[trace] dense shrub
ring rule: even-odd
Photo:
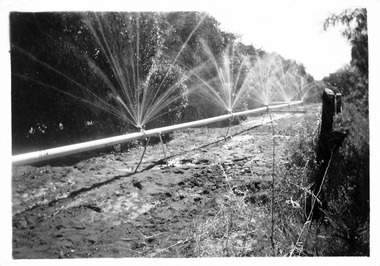
[[[335,247],[336,255],[369,255],[369,128],[368,117],[366,117],[366,111],[361,109],[356,105],[352,103],[347,103],[343,112],[335,121],[337,127],[348,129],[349,133],[337,155],[331,164],[328,182],[325,186],[325,193],[328,203],[327,217],[334,231],[334,236],[343,240],[342,245],[339,250]]]
[[[132,123],[131,113],[125,109],[117,98],[116,92],[132,111],[138,107],[132,103],[147,96],[159,97],[182,78],[184,70],[176,66],[170,66],[173,59],[161,58],[163,50],[170,49],[163,44],[167,38],[169,24],[165,20],[165,15],[158,13],[20,13],[13,12],[10,16],[11,35],[12,95],[12,141],[13,153],[17,153],[69,144],[131,132],[137,130]],[[187,103],[187,86],[183,83],[179,83],[167,98],[169,105],[162,109],[151,120],[159,116],[153,123],[147,124],[148,128],[171,124],[179,120]],[[146,81],[148,76],[151,89],[146,93],[136,93],[143,84],[138,84],[137,80]],[[137,46],[140,41],[139,56],[136,56],[133,46]],[[136,30],[140,30],[137,43]],[[140,19],[139,25],[136,24],[136,19]],[[133,91],[124,91],[129,87]],[[103,41],[109,41],[106,45]]]
[[[348,129],[348,134],[342,145],[333,157],[330,165],[327,170],[327,175],[320,197],[325,203],[323,211],[325,227],[321,228],[319,222],[306,226],[307,231],[304,232],[303,245],[293,247],[298,251],[307,252],[311,255],[334,256],[369,256],[369,136],[368,132],[369,126],[366,111],[344,99],[345,105],[343,112],[334,118],[334,130]],[[319,128],[318,124],[319,114],[305,116],[303,127],[299,129],[297,136],[289,145],[289,162],[281,174],[284,178],[280,179],[281,184],[277,196],[280,202],[290,197],[299,201],[305,213],[306,208],[305,201],[307,195],[303,192],[309,188],[320,166],[316,163],[316,146]],[[298,209],[287,209],[282,206],[275,212],[286,217],[294,216],[299,213]],[[306,212],[302,218],[292,222],[293,227],[300,228],[302,223],[307,217]],[[326,237],[318,240],[314,239],[312,235],[320,233]],[[285,230],[291,230],[290,225],[283,225]],[[289,237],[296,237],[293,233]]]

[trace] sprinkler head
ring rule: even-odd
[[[145,132],[145,125],[140,125],[136,126],[138,128],[136,129],[140,129],[140,132]]]

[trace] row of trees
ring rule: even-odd
[[[332,231],[331,233],[334,244],[330,249],[331,255],[369,255],[369,207],[370,202],[369,191],[369,125],[368,84],[368,48],[367,15],[366,9],[356,9],[352,10],[346,10],[339,14],[333,15],[325,20],[324,29],[340,24],[344,26],[343,36],[351,43],[351,60],[350,64],[324,78],[324,82],[338,88],[342,92],[343,100],[343,111],[335,120],[335,129],[347,130],[348,134],[341,147],[333,160],[329,169],[328,181],[325,187],[325,195],[327,202],[326,216],[330,223]]]
[[[220,30],[218,20],[199,12],[144,13],[118,13],[114,12],[100,13],[71,12],[67,13],[26,13],[12,12],[10,18],[12,88],[12,134],[13,154],[17,153],[63,145],[120,134],[136,130],[143,126],[150,128],[186,121],[190,121],[221,114],[227,112],[217,105],[209,101],[198,91],[203,89],[193,84],[194,80],[190,79],[191,73],[207,61],[200,51],[206,45],[215,58],[219,59],[229,44],[235,41],[236,61],[249,54],[253,61],[269,56],[265,51],[240,43],[236,35]],[[294,61],[277,56],[282,63],[284,69],[296,69],[297,74],[311,82],[312,77],[307,74],[303,66]],[[244,108],[252,108],[254,104],[251,98],[243,104]],[[193,87],[197,87],[196,93],[189,93]]]

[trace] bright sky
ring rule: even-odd
[[[63,1],[29,0],[0,0],[0,6],[16,10],[48,11],[55,10],[92,10],[105,11],[113,10],[136,11],[164,11],[183,10],[188,11],[195,10],[208,12],[216,18],[226,30],[242,35],[242,41],[247,44],[252,44],[257,48],[261,48],[269,52],[276,52],[288,59],[294,59],[304,64],[308,73],[318,80],[342,67],[350,61],[350,47],[348,43],[340,34],[339,29],[332,28],[324,32],[322,26],[323,20],[332,13],[339,14],[343,9],[355,6],[364,1],[352,0],[321,0],[317,1],[303,0],[265,0],[261,1],[249,0],[162,0],[155,1],[151,0],[144,0],[106,1],[107,5],[102,1],[75,1],[69,0]]]
[[[340,14],[344,8],[343,6],[339,7],[311,5],[305,6],[288,1],[284,1],[285,4],[272,5],[268,4],[255,5],[237,10],[218,9],[210,10],[210,12],[217,20],[221,22],[221,26],[225,29],[242,35],[242,41],[247,44],[253,44],[254,47],[263,49],[269,52],[276,52],[288,59],[294,59],[304,64],[308,73],[318,80],[342,67],[350,61],[351,55],[351,49],[349,43],[341,36],[339,28],[331,28],[327,31],[323,31],[323,21],[332,13]]]

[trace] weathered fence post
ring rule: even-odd
[[[322,95],[322,117],[320,133],[318,142],[317,153],[317,162],[320,163],[323,161],[328,161],[331,156],[332,147],[330,141],[334,135],[333,130],[333,126],[334,116],[342,111],[341,93],[337,89],[333,88],[333,89],[326,88]]]
[[[337,114],[342,112],[342,104],[341,93],[335,88],[327,88],[323,91],[322,98],[322,118],[320,132],[318,142],[316,159],[319,166],[314,182],[310,189],[310,190],[317,199],[322,189],[323,183],[326,176],[326,171],[333,155],[341,145],[347,134],[346,132],[338,131],[333,131],[334,117]],[[319,208],[323,207],[315,201],[315,198],[309,197],[306,206],[306,213],[309,218],[311,209],[313,212],[314,218],[318,219],[320,212]],[[312,207],[316,205],[317,208]],[[322,204],[323,206],[323,199]]]

